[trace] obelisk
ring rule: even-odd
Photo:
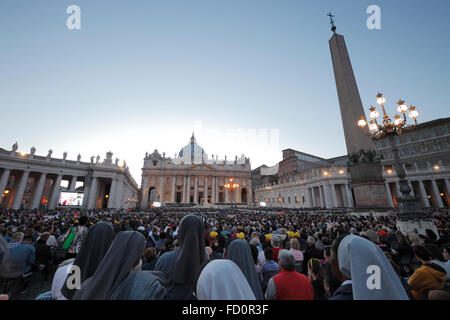
[[[333,35],[329,41],[330,48],[335,78],[346,145],[350,161],[348,166],[352,181],[353,191],[356,209],[368,209],[385,208],[389,206],[380,161],[376,159],[374,143],[371,138],[365,135],[357,123],[361,116],[365,116],[363,107],[345,41],[343,36],[336,33],[336,29],[333,19],[333,15],[329,14],[331,20]]]

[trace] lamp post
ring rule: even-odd
[[[411,188],[406,179],[406,173],[401,162],[397,146],[395,143],[395,136],[400,135],[405,131],[413,130],[417,124],[417,117],[420,115],[415,106],[410,106],[406,105],[404,100],[397,101],[397,113],[392,120],[387,114],[384,106],[386,99],[380,92],[377,96],[377,103],[382,107],[382,124],[378,123],[377,119],[380,115],[376,108],[372,106],[369,109],[370,113],[369,116],[371,119],[368,124],[364,115],[358,120],[357,124],[362,130],[364,134],[371,137],[375,140],[379,139],[383,137],[388,137],[390,142],[394,159],[394,164],[399,181],[401,196],[398,201],[400,212],[400,217],[417,216],[423,213],[423,209],[418,207],[422,204],[418,198],[410,196]],[[407,124],[407,112],[409,117],[415,122],[412,124]]]
[[[239,184],[234,181],[234,178],[230,178],[227,183],[224,184],[224,188],[230,191],[231,201],[232,204],[233,202],[233,191],[239,188]]]

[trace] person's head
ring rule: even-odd
[[[338,252],[339,245],[346,235],[342,235],[333,241],[330,251],[330,259],[329,261],[331,269],[335,278],[342,283],[343,282],[348,279],[347,277],[343,275],[339,269]]]
[[[20,232],[16,232],[12,234],[11,241],[17,243],[21,243],[23,241],[24,237],[24,233]]]
[[[23,238],[22,243],[27,244],[32,244],[33,242],[33,236],[29,235],[25,235]]]
[[[280,270],[293,271],[295,270],[295,259],[293,255],[290,251],[283,249],[284,250],[280,250],[278,257],[278,263],[280,267]]]
[[[80,226],[84,226],[88,223],[88,219],[89,220],[87,216],[82,216],[77,220],[79,220],[79,224]]]
[[[154,235],[158,235],[158,227],[157,226],[153,226],[152,229],[152,234]]]
[[[163,230],[162,233],[161,231],[159,235],[160,239],[165,239],[166,238],[166,234]]]
[[[450,260],[450,246],[446,245],[448,246],[446,247],[442,250],[442,254],[445,260],[446,259],[447,261]]]
[[[260,241],[259,238],[256,238],[252,237],[250,241],[249,240],[249,244],[252,246],[255,246],[256,247],[260,245]]]
[[[308,248],[309,247],[311,247],[315,245],[316,239],[314,237],[310,236],[308,236],[307,241]]]
[[[144,257],[146,261],[150,261],[156,258],[157,257],[157,253],[155,248],[153,247],[149,247],[145,250]]]
[[[422,242],[418,234],[414,232],[412,232],[408,234],[408,239],[412,246],[415,246],[422,245]]]
[[[48,242],[46,241],[50,238],[50,234],[49,232],[45,232],[41,234],[39,238],[39,240],[43,241],[44,242]]]
[[[397,237],[399,244],[405,245],[409,245],[409,241],[408,240],[403,234],[401,231],[396,231],[395,233]]]
[[[253,260],[255,265],[258,263],[258,256],[259,252],[256,246],[251,244],[250,243],[250,248]]]
[[[273,248],[279,248],[281,244],[281,238],[278,236],[272,236],[271,240],[271,244]]]
[[[324,252],[323,252],[325,260],[328,263],[330,261],[331,251],[331,246],[327,246],[324,248]]]
[[[232,261],[227,259],[218,259],[214,260],[206,260],[200,267],[194,280],[195,294],[198,300],[253,300],[256,298],[245,276],[238,265]]]
[[[273,249],[270,247],[266,247],[264,250],[264,254],[266,261],[268,261],[273,260],[274,252],[273,254]]]
[[[426,229],[425,232],[425,236],[428,240],[433,241],[437,239],[437,237],[435,233],[430,229]]]
[[[437,245],[433,244],[426,245],[426,246],[429,252],[430,252],[431,260],[438,260],[442,262],[446,262],[446,258],[445,260],[444,258],[441,251]]]
[[[324,288],[325,292],[328,297],[331,297],[334,293],[339,287],[341,283],[337,280],[333,274],[332,269],[329,263],[327,263],[323,268],[323,276]]]
[[[414,253],[421,263],[424,264],[429,263],[431,259],[431,256],[429,251],[426,246],[420,245],[416,245],[418,246],[414,246],[413,249]]]
[[[9,252],[7,241],[2,237],[4,236],[0,236],[0,271],[3,265],[7,260]]]
[[[299,241],[295,238],[291,238],[290,241],[290,247],[291,249],[300,250],[300,246]]]
[[[311,280],[322,280],[322,276],[321,271],[322,267],[322,263],[319,259],[315,258],[311,258],[308,262],[308,278]]]

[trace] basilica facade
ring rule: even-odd
[[[194,133],[188,144],[181,149],[173,158],[167,157],[165,153],[161,154],[156,150],[152,154],[146,153],[142,172],[141,195],[140,207],[144,209],[150,207],[156,202],[164,204],[171,203],[179,203],[203,205],[237,203],[252,203],[252,188],[250,160],[243,155],[239,159],[236,155],[235,160],[219,160],[217,156],[208,157],[203,148],[198,145]],[[235,186],[227,189],[226,185]]]

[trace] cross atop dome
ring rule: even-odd
[[[196,141],[196,139],[194,135],[194,131],[192,134],[192,136],[190,140],[191,143],[195,143]]]

